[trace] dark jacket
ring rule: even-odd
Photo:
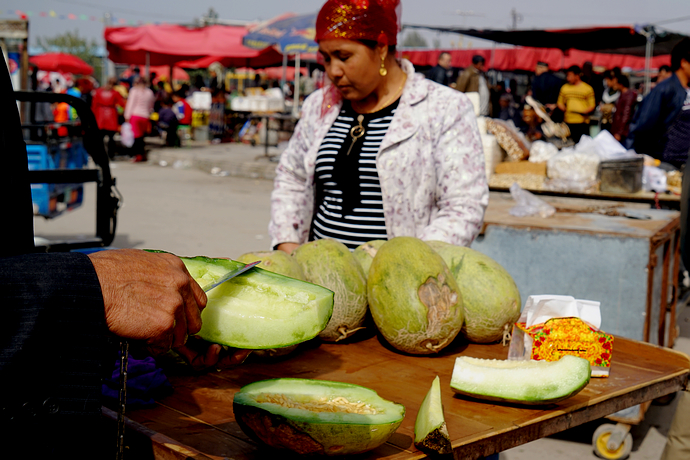
[[[639,105],[629,129],[629,133],[625,147],[634,149],[638,153],[646,154],[661,160],[668,139],[666,134],[682,109],[687,93],[675,73],[671,77],[658,84],[643,100]]]
[[[448,70],[439,65],[430,68],[427,74],[428,79],[440,84],[447,86],[450,82],[450,78],[448,76],[447,71]]]
[[[532,82],[532,91],[535,99],[544,105],[549,104],[556,104],[557,102],[560,90],[564,83],[564,81],[550,72],[545,72],[540,75],[535,77]]]
[[[68,456],[72,458],[94,458],[93,442],[97,442],[100,431],[102,359],[107,356],[108,336],[99,281],[88,257],[82,254],[33,254],[33,216],[28,175],[28,161],[14,95],[6,66],[2,65],[0,71],[0,150],[3,154],[3,164],[0,170],[0,195],[6,198],[3,206],[4,236],[0,243],[0,306],[2,313],[0,324],[0,438],[5,458],[13,458],[18,452],[26,456]],[[109,358],[112,367],[114,355]]]

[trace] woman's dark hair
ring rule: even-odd
[[[622,87],[630,89],[630,82],[628,77],[624,75],[620,75],[617,79],[618,82]]]
[[[376,49],[379,44],[377,41],[371,40],[356,40],[366,46],[372,50]],[[389,45],[388,48],[388,53],[392,55],[396,54],[396,45]]]
[[[671,55],[671,67],[674,72],[679,69],[681,65],[681,61],[684,59],[690,63],[690,38],[686,37],[676,44],[672,50]]]

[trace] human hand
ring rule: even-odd
[[[614,134],[614,138],[618,141],[620,142],[621,140],[621,135],[619,134]]]
[[[227,369],[242,364],[252,351],[248,350],[230,348],[226,350],[220,345],[216,344],[210,344],[199,338],[194,337],[185,345],[174,349],[180,356],[196,370],[203,370],[210,367],[214,367],[218,369]]]
[[[172,254],[152,253],[131,249],[101,251],[89,255],[98,276],[104,300],[106,323],[111,332],[123,338],[145,341],[150,351],[155,354],[166,352],[172,347],[180,347],[185,344],[188,336],[197,333],[201,328],[200,312],[206,305],[207,299],[204,292],[189,274],[181,260]]]
[[[277,250],[281,250],[285,252],[290,255],[291,255],[294,250],[300,246],[298,243],[280,243],[276,248]]]

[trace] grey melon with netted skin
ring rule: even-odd
[[[455,280],[443,259],[422,240],[412,237],[396,237],[385,243],[378,251],[372,263],[367,281],[369,306],[374,322],[386,340],[398,350],[413,354],[430,354],[438,352],[450,344],[462,328],[464,317],[461,294]]]
[[[508,338],[513,325],[519,319],[521,308],[521,297],[517,286],[510,274],[495,260],[473,249],[454,245],[440,241],[429,241],[428,243],[445,261],[458,284],[463,300],[465,323],[461,333],[472,343],[492,343]]]
[[[251,263],[260,259],[261,263],[257,266],[269,271],[304,281],[307,280],[301,268],[294,258],[285,252],[280,250],[272,251],[259,251],[247,253],[240,256],[236,260],[243,263]]]
[[[358,261],[362,267],[365,277],[368,277],[369,270],[372,262],[378,250],[387,240],[373,240],[368,242],[357,247],[353,253],[355,257]]]
[[[367,302],[366,279],[359,263],[351,252],[343,243],[328,238],[307,243],[300,246],[293,252],[293,256],[300,266],[309,282],[325,287],[335,293],[334,300],[333,314],[327,326],[319,335],[322,340],[329,341],[339,341],[347,338],[359,330],[363,329],[367,311]]]

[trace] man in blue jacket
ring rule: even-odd
[[[655,87],[649,95],[645,97],[637,111],[630,126],[630,133],[625,147],[632,148],[638,153],[644,153],[679,168],[687,161],[690,144],[690,92],[688,85],[690,78],[690,39],[685,38],[674,47],[671,56],[673,74]]]

